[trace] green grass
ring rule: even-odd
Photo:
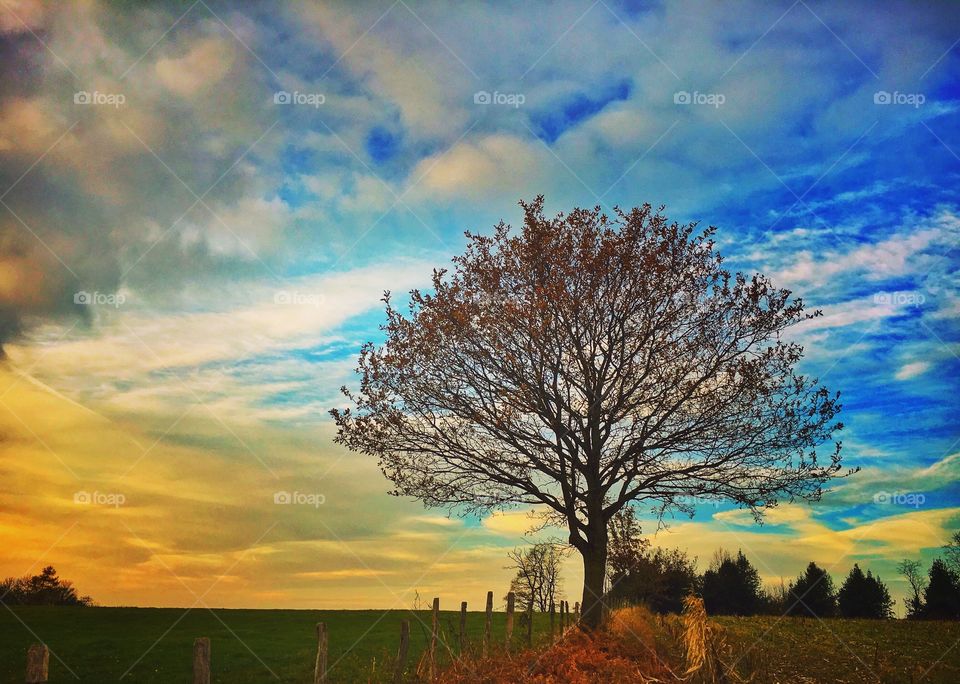
[[[727,629],[726,634],[734,659],[742,658],[737,670],[757,673],[756,682],[914,682],[954,684],[960,680],[960,622],[930,622],[895,620],[882,621],[845,619],[783,618],[757,616],[745,618],[719,617],[713,619]]]
[[[429,611],[405,611],[192,610],[137,608],[83,608],[23,606],[0,610],[0,682],[24,681],[26,650],[31,643],[42,641],[50,647],[50,682],[63,682],[122,682],[168,684],[191,682],[193,638],[203,635],[211,639],[213,681],[232,684],[283,682],[312,682],[316,645],[316,622],[326,622],[329,634],[330,682],[389,681],[398,646],[401,620],[410,619],[411,643],[408,671],[413,672],[427,642],[431,616]],[[441,637],[456,652],[459,612],[441,611]],[[478,648],[482,640],[484,613],[470,612],[467,619],[468,648]],[[505,613],[494,613],[494,640],[499,646],[505,636]],[[549,618],[538,613],[534,622],[538,638],[545,638]],[[513,639],[519,646],[526,636],[518,617]],[[441,664],[450,658],[445,646],[439,645]]]
[[[412,672],[427,643],[430,612],[392,611],[194,610],[186,613],[183,609],[18,607],[0,610],[0,682],[23,682],[27,646],[42,639],[51,649],[50,682],[122,682],[168,684],[191,682],[192,643],[197,635],[211,638],[214,682],[234,684],[281,682],[311,683],[316,648],[315,624],[322,621],[328,624],[331,682],[389,682],[403,618],[411,621],[411,650],[407,672]],[[719,617],[734,658],[742,658],[737,669],[756,673],[755,682],[960,682],[960,623],[813,619],[760,617],[741,618]],[[458,612],[441,612],[441,635],[456,651]],[[482,640],[483,613],[468,613],[468,648],[476,649]],[[494,613],[494,640],[498,645],[504,640],[505,614]],[[548,619],[536,614],[536,640],[545,641]],[[518,621],[514,639],[518,647],[526,634]],[[450,658],[441,644],[440,665]]]

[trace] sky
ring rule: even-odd
[[[960,6],[953,3],[683,2],[419,3],[70,2],[0,1],[0,576],[32,574],[48,563],[103,605],[347,608],[410,607],[416,595],[481,606],[486,590],[507,591],[506,551],[562,532],[529,533],[536,512],[523,509],[467,520],[392,496],[375,460],[337,447],[328,410],[346,404],[338,388],[351,385],[360,344],[381,339],[384,290],[404,296],[465,247],[464,231],[490,232],[499,219],[517,225],[521,201],[545,194],[547,211],[653,204],[677,221],[717,226],[717,246],[731,269],[765,273],[824,314],[790,332],[807,350],[800,369],[842,393],[844,463],[861,471],[831,485],[819,504],[783,503],[759,527],[745,510],[705,502],[692,517],[668,518],[653,542],[691,552],[704,568],[717,548],[743,549],[767,582],[790,581],[813,559],[840,581],[855,562],[880,574],[898,599],[906,591],[894,568],[900,558],[931,560],[960,522],[960,360],[958,239],[960,235]],[[581,572],[571,556],[564,584],[575,601]],[[640,510],[645,532],[657,532],[657,521]]]

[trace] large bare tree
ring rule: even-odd
[[[570,543],[584,557],[583,620],[589,628],[601,620],[609,519],[621,509],[640,501],[660,512],[689,508],[692,496],[723,497],[751,509],[757,516],[782,498],[818,499],[823,483],[840,472],[840,444],[831,442],[840,403],[820,382],[795,373],[803,348],[781,338],[787,327],[813,316],[788,291],[774,287],[765,276],[728,273],[713,245],[714,228],[698,231],[695,224],[678,225],[647,205],[608,218],[597,208],[546,218],[541,197],[524,206],[524,226],[518,233],[501,221],[491,236],[467,233],[468,247],[451,268],[433,272],[432,292],[411,291],[409,305],[398,310],[386,293],[385,343],[364,345],[359,357],[360,391],[343,390],[354,407],[331,411],[339,428],[337,440],[352,449],[377,456],[397,495],[415,497],[429,505],[473,513],[518,505],[537,505],[568,530]],[[816,452],[827,441],[827,455]]]

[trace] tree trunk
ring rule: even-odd
[[[606,569],[606,540],[605,536],[581,550],[584,566],[584,580],[581,604],[581,613],[580,624],[587,629],[592,630],[600,626],[603,616],[603,597]]]

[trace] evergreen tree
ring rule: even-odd
[[[887,619],[895,617],[893,608],[894,602],[890,594],[887,586],[882,581],[879,576],[874,577],[869,569],[867,572],[867,582],[870,589],[870,599],[871,613],[868,617],[879,619]]]
[[[879,578],[875,578],[869,570],[865,575],[856,563],[837,594],[837,602],[840,614],[844,617],[882,619],[892,617],[892,601],[887,588]]]
[[[937,558],[933,562],[929,572],[929,582],[925,590],[922,616],[926,619],[960,619],[960,584],[956,575],[941,558]]]
[[[760,578],[758,572],[739,549],[736,558],[725,552],[720,551],[711,566],[704,574],[702,580],[702,593],[707,613],[714,615],[750,615],[758,613],[762,602]]]
[[[0,598],[6,605],[72,605],[85,606],[92,605],[93,601],[89,596],[79,596],[73,586],[72,582],[60,579],[52,566],[47,566],[37,575],[18,578],[10,577],[0,581]]]
[[[836,615],[837,610],[835,594],[832,579],[827,572],[811,561],[804,572],[791,586],[788,601],[788,614],[804,616],[829,617]]]

